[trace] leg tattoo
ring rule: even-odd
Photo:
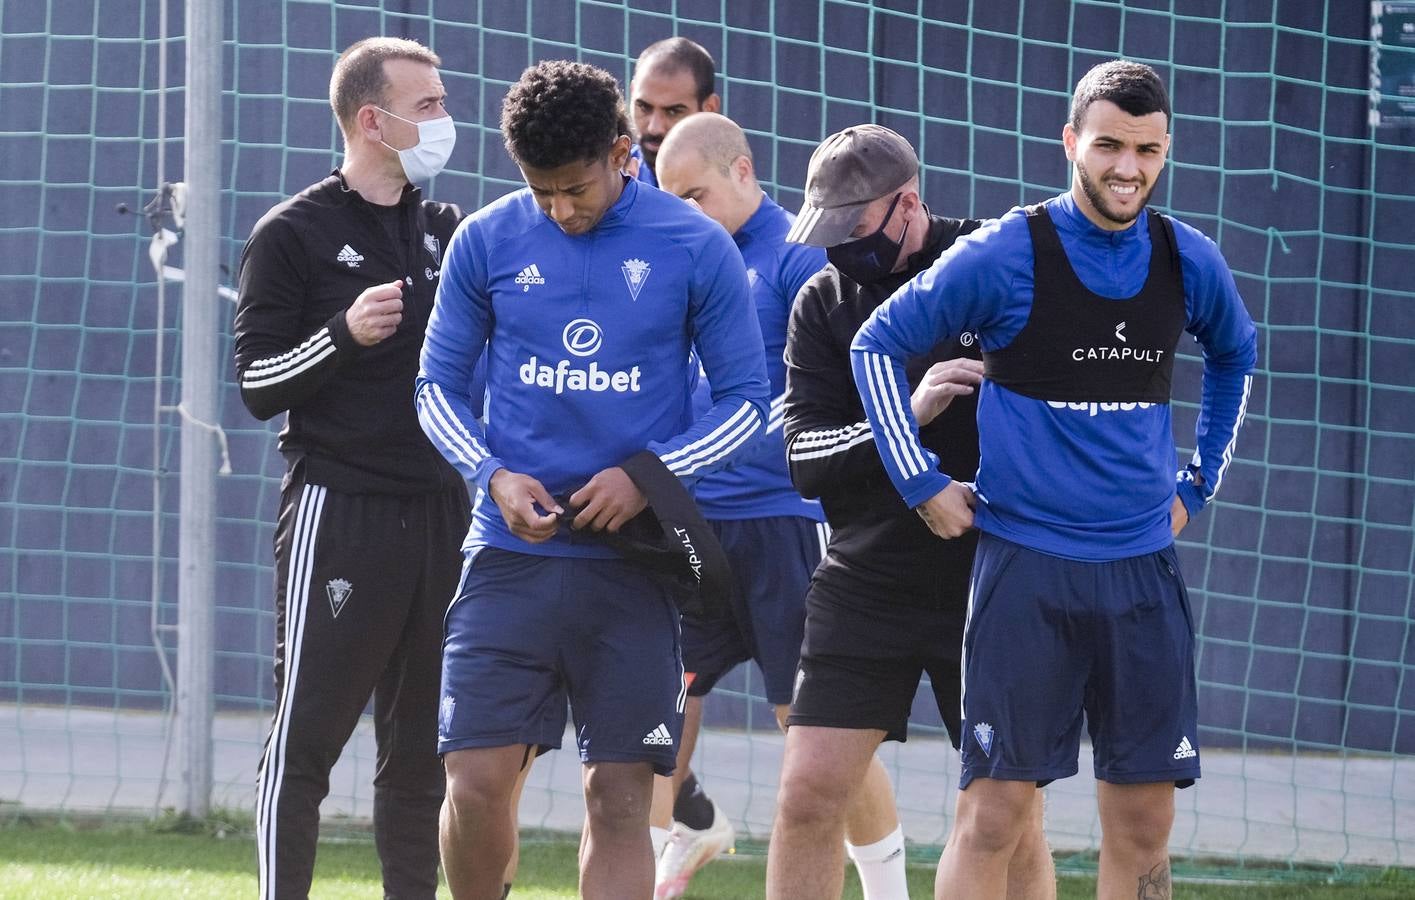
[[[1147,873],[1139,878],[1137,900],[1171,900],[1172,896],[1170,869],[1169,863],[1167,859],[1154,867]]]

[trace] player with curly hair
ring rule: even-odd
[[[597,532],[617,532],[645,511],[648,499],[625,467],[645,460],[687,484],[730,463],[765,425],[768,390],[760,333],[741,256],[725,230],[681,201],[622,174],[631,142],[620,126],[624,103],[612,75],[587,64],[551,60],[527,69],[506,96],[501,123],[504,142],[528,185],[467,217],[451,239],[415,391],[422,427],[457,469],[481,488],[467,540],[462,584],[446,615],[439,745],[448,775],[442,822],[442,860],[455,897],[496,898],[515,839],[513,784],[531,755],[560,746],[569,698],[584,775],[586,822],[580,862],[580,891],[584,897],[649,898],[655,869],[647,825],[653,773],[671,774],[682,725],[685,690],[679,642],[679,585],[610,549]],[[712,406],[698,418],[692,416],[689,352],[695,348],[712,384]],[[475,365],[486,354],[487,427],[477,421],[468,391]]]

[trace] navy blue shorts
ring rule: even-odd
[[[685,691],[673,584],[625,560],[538,556],[485,547],[468,559],[459,593],[446,615],[439,728],[439,754],[467,748],[528,744],[543,750],[559,747],[567,722],[567,698],[575,721],[579,753],[583,762],[651,762],[657,774],[671,774],[681,733]]]
[[[1093,742],[1095,778],[1115,784],[1173,782],[1183,788],[1200,776],[1193,621],[1173,546],[1142,556],[1103,562],[1080,562],[1047,555],[985,533],[978,544],[964,645],[962,789],[975,777],[1046,782],[1076,774],[1083,716]]]
[[[690,675],[689,694],[704,697],[726,673],[738,664],[753,658],[762,672],[767,700],[774,705],[789,704],[804,632],[805,600],[811,576],[822,557],[828,535],[826,525],[798,515],[739,520],[714,520],[710,521],[730,562],[734,578],[730,617],[707,621],[683,617],[683,661]]]

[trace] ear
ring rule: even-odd
[[[721,99],[718,94],[713,93],[704,101],[700,111],[716,113],[720,112],[721,108]]]
[[[755,180],[754,169],[754,165],[749,157],[742,155],[735,158],[731,165],[731,169],[734,176],[735,180],[742,184],[747,184]]]
[[[611,166],[616,171],[624,169],[628,162],[630,149],[630,138],[626,135],[619,135],[612,144],[609,152],[608,159]]]
[[[903,193],[899,205],[900,207],[899,212],[903,214],[905,218],[912,217],[917,210],[921,208],[922,204],[922,200],[920,194],[912,189]]]
[[[378,111],[373,104],[366,104],[357,111],[355,121],[355,129],[367,140],[374,143],[379,143],[382,139],[381,123],[378,116]]]
[[[1075,162],[1076,158],[1076,151],[1079,137],[1075,129],[1069,121],[1064,126],[1062,135],[1066,156],[1069,161]]]

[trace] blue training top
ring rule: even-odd
[[[636,176],[638,180],[654,187],[659,187],[655,172],[644,157],[641,147],[637,142],[631,146],[630,153],[631,158],[638,160],[639,164]]]
[[[1049,554],[1079,560],[1111,560],[1144,554],[1172,544],[1170,513],[1176,489],[1176,456],[1169,403],[1070,403],[1032,399],[985,380],[978,401],[980,447],[975,524],[981,530]],[[1018,207],[963,238],[874,312],[857,334],[850,348],[855,377],[889,477],[911,508],[940,492],[951,480],[937,469],[937,458],[920,444],[901,361],[957,334],[976,331],[985,351],[1006,347],[1027,323],[1033,298],[1033,249],[1024,211]],[[1204,349],[1204,375],[1194,458],[1177,476],[1177,490],[1190,516],[1197,515],[1221,485],[1246,408],[1256,356],[1256,332],[1217,245],[1193,228],[1174,220],[1184,284],[1186,327]],[[1151,248],[1146,210],[1128,229],[1107,232],[1086,219],[1069,192],[1046,202],[1070,266],[1087,289],[1106,298],[1128,298],[1138,293],[1148,276]]]
[[[771,387],[771,405],[766,427],[728,468],[703,478],[695,488],[695,495],[705,518],[718,520],[759,518],[773,516],[800,516],[824,522],[824,514],[818,502],[802,498],[790,479],[782,426],[786,371],[784,354],[789,314],[798,289],[827,263],[823,249],[784,241],[795,218],[763,193],[759,207],[733,236],[744,260],[764,344],[766,367]],[[712,404],[708,382],[702,379],[694,393],[694,411],[702,413]]]
[[[554,496],[573,492],[598,472],[647,447],[688,484],[728,463],[764,426],[768,398],[759,327],[751,312],[745,267],[733,243],[719,225],[670,195],[625,178],[621,196],[586,235],[568,236],[540,210],[528,188],[503,197],[463,220],[452,237],[423,347],[415,397],[422,428],[450,462],[481,488],[466,546],[493,546],[538,555],[608,557],[614,553],[594,542],[572,542],[563,531],[545,543],[531,544],[512,535],[487,491],[491,476],[502,467],[537,478]],[[712,406],[703,416],[693,419],[688,356],[695,347],[713,381]],[[476,363],[483,350],[488,354],[486,430],[477,422],[470,393]]]

